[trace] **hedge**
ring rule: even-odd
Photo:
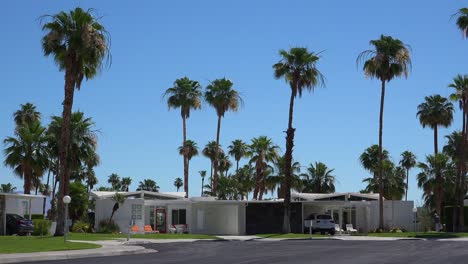
[[[458,208],[458,206],[445,206],[444,209],[443,223],[447,232],[453,232],[453,212],[454,208]],[[464,206],[464,226],[467,227],[468,227],[468,206]]]

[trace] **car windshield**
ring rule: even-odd
[[[12,214],[8,216],[10,216],[10,217],[17,221],[20,220],[24,219],[20,216],[15,214]]]
[[[328,219],[328,220],[332,219],[332,217],[328,215],[319,215],[318,214],[317,219]]]

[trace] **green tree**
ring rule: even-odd
[[[405,180],[405,170],[403,167],[397,166],[390,160],[386,159],[388,160],[384,160],[383,167],[383,181],[384,189],[382,194],[385,199],[392,200],[401,200],[405,194],[406,187]],[[379,185],[378,180],[373,177],[370,177],[363,180],[363,182],[368,184],[364,190],[364,193],[374,193],[379,191]]]
[[[463,37],[466,38],[468,37],[468,8],[462,8],[454,15],[457,16],[456,24],[458,28],[462,33]]]
[[[445,189],[445,193],[453,190],[454,182],[455,169],[448,156],[444,154],[426,155],[426,163],[421,162],[417,164],[421,172],[417,175],[418,187],[423,189],[423,197],[427,206],[436,210],[437,214],[441,216],[444,194]]]
[[[249,194],[253,189],[255,185],[255,168],[253,167],[249,164],[247,164],[240,168],[236,176],[235,176],[238,183],[237,188],[238,186],[238,194],[240,195],[240,199],[243,200],[245,199],[248,200]]]
[[[41,120],[41,116],[40,112],[38,112],[35,105],[31,103],[28,102],[28,103],[20,105],[20,109],[18,110],[13,114],[16,127],[20,127],[25,124],[31,124]]]
[[[374,179],[378,182],[378,178],[379,158],[379,145],[375,144],[369,147],[360,155],[359,160],[363,168],[371,173],[372,173]],[[383,160],[385,160],[389,159],[389,155],[387,150],[383,149],[382,154]]]
[[[192,158],[199,155],[199,151],[198,148],[197,143],[191,140],[186,140],[185,143],[185,147],[183,146],[179,147],[179,154],[185,157],[183,158],[186,159],[186,164],[187,172],[189,172],[189,168],[190,162]],[[184,191],[187,191],[188,189],[189,188],[184,188]],[[184,184],[187,184],[187,181],[184,181]],[[185,196],[188,197],[188,195],[186,192]]]
[[[40,179],[48,166],[48,158],[46,148],[47,139],[44,126],[43,128],[38,120],[30,124],[24,124],[17,128],[14,137],[8,137],[3,141],[6,147],[4,151],[5,157],[4,164],[14,170],[14,173],[24,181],[24,194],[30,194],[33,186],[34,178]]]
[[[129,186],[131,185],[132,181],[133,180],[129,177],[123,177],[121,180],[120,184],[121,186],[121,190],[124,191],[128,192],[129,190]]]
[[[62,112],[63,123],[60,140],[59,171],[60,184],[58,202],[58,218],[56,235],[63,235],[63,219],[64,209],[62,201],[62,197],[69,194],[69,179],[67,175],[69,155],[68,150],[68,146],[70,142],[70,126],[74,93],[75,88],[79,90],[84,78],[88,80],[94,78],[98,73],[102,67],[104,60],[109,57],[108,33],[103,26],[99,23],[99,19],[93,16],[90,12],[78,7],[68,13],[62,11],[55,15],[42,16],[44,23],[42,28],[45,33],[42,39],[42,47],[45,56],[52,56],[60,71],[65,71],[65,85],[64,89],[65,93],[63,104],[63,114]]]
[[[301,174],[303,178],[303,185],[304,187],[303,192],[318,193],[335,193],[335,177],[333,174],[334,169],[329,169],[324,163],[320,162],[315,162],[315,164],[311,163],[307,169],[307,173]]]
[[[174,182],[174,186],[176,187],[178,193],[179,189],[183,186],[183,181],[182,179],[178,177],[179,178],[176,178]]]
[[[202,182],[201,184],[202,188],[201,189],[201,196],[205,195],[204,194],[204,180],[206,176],[207,172],[206,170],[201,170],[203,171],[199,171],[200,177],[202,178]]]
[[[467,148],[466,143],[468,139],[467,133],[468,129],[467,119],[468,113],[468,75],[459,75],[454,78],[452,83],[447,86],[452,89],[453,87],[454,91],[450,96],[451,101],[458,101],[460,109],[462,113],[462,124],[461,139],[465,139],[457,141],[460,143],[458,154],[459,157],[454,159],[457,163],[457,182],[456,186],[458,199],[457,203],[458,203],[460,209],[455,212],[458,214],[458,223],[457,227],[458,231],[464,231],[464,202],[466,194],[466,179],[465,175],[467,170],[466,165],[467,156],[462,154],[466,152]],[[466,16],[468,9],[463,9],[464,15],[459,18],[460,22],[459,27],[464,32],[464,36],[466,36],[466,21],[468,21],[468,17]]]
[[[86,214],[88,210],[89,200],[87,191],[87,187],[82,183],[79,181],[75,181],[70,184],[70,195],[72,198],[69,208],[69,210],[70,218],[74,221],[79,220]]]
[[[138,185],[137,191],[141,191],[142,190],[144,191],[159,192],[159,188],[160,188],[154,180],[148,179],[144,179],[144,180],[139,182],[139,187]]]
[[[108,180],[106,181],[110,184],[111,184],[113,192],[114,191],[119,191],[121,188],[121,180],[119,175],[115,173],[112,173],[112,174],[108,176]]]
[[[229,146],[228,147],[229,151],[228,154],[233,157],[236,161],[236,174],[238,174],[239,167],[239,163],[242,158],[246,157],[246,156],[248,152],[248,144],[239,139],[232,141],[231,145]]]
[[[289,84],[291,91],[288,120],[288,127],[286,133],[286,150],[285,157],[286,161],[285,166],[285,188],[283,232],[288,233],[290,232],[290,203],[292,175],[291,168],[293,157],[294,136],[295,130],[293,127],[293,121],[294,101],[297,96],[301,97],[304,89],[311,91],[318,86],[324,86],[324,78],[323,76],[316,66],[320,58],[319,54],[313,52],[309,52],[307,48],[295,47],[288,51],[280,49],[279,54],[281,58],[279,62],[273,65],[275,79],[284,78],[287,83]]]
[[[214,168],[213,183],[212,192],[216,194],[217,193],[218,177],[218,168],[219,164],[217,163],[220,145],[219,141],[221,125],[221,120],[224,116],[226,112],[231,111],[236,112],[240,104],[242,104],[242,100],[238,92],[233,89],[233,82],[225,78],[217,79],[213,81],[207,86],[204,97],[206,102],[216,110],[217,115],[218,119],[217,126],[216,143],[214,159]]]
[[[416,156],[410,151],[404,151],[401,155],[400,165],[406,170],[406,184],[405,197],[405,201],[407,201],[408,192],[409,180],[409,170],[416,166]]]
[[[218,161],[219,165],[218,167],[219,169],[220,175],[227,176],[228,176],[228,172],[231,167],[232,167],[232,163],[229,159],[229,155],[228,157],[224,152],[224,151],[219,153]]]
[[[453,120],[453,112],[454,110],[453,105],[448,99],[443,97],[439,95],[434,95],[432,96],[426,96],[425,101],[418,106],[418,110],[417,115],[421,124],[424,128],[428,125],[434,132],[434,154],[438,154],[438,126],[449,127]]]
[[[123,205],[126,199],[127,198],[123,195],[116,192],[112,198],[111,198],[114,202],[114,204],[111,215],[109,219],[109,223],[111,223],[114,215],[117,210],[118,210],[121,205]]]
[[[201,108],[201,101],[202,93],[200,84],[196,81],[190,79],[186,77],[175,80],[173,87],[167,89],[164,95],[167,99],[167,102],[169,109],[172,108],[176,109],[180,107],[183,124],[183,142],[182,144],[181,155],[183,155],[184,165],[184,189],[186,197],[188,197],[189,189],[189,158],[188,158],[190,146],[187,143],[186,123],[186,119],[190,117],[190,113],[192,109],[196,110]]]
[[[213,185],[213,172],[214,164],[216,160],[216,156],[219,155],[224,152],[221,147],[223,147],[220,145],[216,143],[218,142],[214,141],[209,141],[206,145],[204,149],[202,151],[203,156],[204,156],[210,159],[211,164],[210,175],[210,185]]]
[[[380,39],[372,40],[370,42],[374,49],[362,51],[357,59],[357,63],[363,63],[363,69],[365,76],[373,79],[377,79],[381,81],[380,111],[379,118],[379,168],[378,173],[379,193],[382,194],[384,189],[383,182],[383,138],[383,118],[385,95],[386,83],[397,77],[406,76],[407,78],[409,69],[411,66],[411,61],[409,49],[401,40],[392,38],[391,36],[387,36],[381,35]],[[383,202],[383,198],[380,194],[379,199],[379,228],[384,229]]]
[[[279,147],[273,143],[272,139],[265,136],[260,136],[256,138],[253,138],[249,147],[248,155],[251,157],[250,163],[255,163],[256,173],[255,187],[254,191],[253,198],[257,200],[262,200],[266,185],[265,187],[266,172],[268,168],[268,163],[271,163],[277,160],[279,157],[278,151]]]
[[[5,193],[13,193],[15,192],[17,188],[12,185],[11,183],[6,183],[8,184],[1,184],[0,187],[0,192]]]
[[[284,198],[285,194],[284,184],[285,178],[285,165],[286,161],[284,155],[273,161],[274,168],[273,173],[267,178],[266,182],[270,189],[277,189],[277,194],[278,198]],[[294,162],[293,160],[291,167],[292,178],[291,183],[291,188],[298,192],[302,192],[303,186],[302,179],[301,181],[300,174],[301,170],[300,168],[301,166],[299,162]]]

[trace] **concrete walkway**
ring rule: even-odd
[[[76,242],[92,243],[101,245],[102,248],[92,249],[61,251],[38,252],[28,253],[0,254],[0,263],[19,263],[36,261],[59,260],[63,260],[83,258],[94,257],[116,256],[123,255],[141,254],[148,253],[154,253],[158,251],[151,249],[147,249],[141,246],[131,245],[123,241],[111,240],[106,241],[71,241]]]

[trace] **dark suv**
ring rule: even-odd
[[[16,234],[21,235],[25,235],[34,231],[34,226],[32,220],[28,220],[21,216],[16,214],[7,214],[6,217],[6,234],[8,235],[12,235]]]

